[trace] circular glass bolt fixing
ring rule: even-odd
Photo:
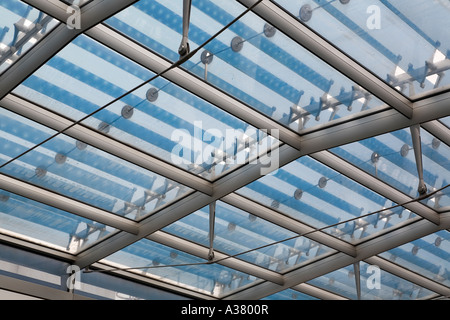
[[[133,116],[134,110],[134,108],[133,107],[129,105],[126,105],[122,108],[121,113],[122,117],[125,119],[129,119]]]
[[[158,98],[158,90],[155,88],[151,88],[147,91],[146,96],[147,100],[151,102],[155,102]]]
[[[248,218],[250,222],[252,222],[256,221],[257,217],[255,215],[251,214],[249,214]]]
[[[160,262],[158,258],[156,258],[152,261],[152,265],[155,266],[161,265],[160,264]]]
[[[441,143],[441,141],[435,138],[433,138],[432,141],[432,148],[436,150],[437,149],[438,149]]]
[[[349,0],[340,0],[340,3],[343,4],[347,4],[351,1]]]
[[[436,247],[439,247],[440,246],[442,242],[442,238],[440,237],[438,237],[436,238],[434,243]]]
[[[325,177],[321,177],[319,180],[318,184],[319,188],[323,189],[324,188],[326,187],[328,179]]]
[[[310,5],[308,4],[304,4],[300,9],[299,16],[301,21],[306,22],[307,22],[311,19],[312,15],[312,9]]]
[[[414,246],[411,251],[413,255],[417,255],[418,251],[419,251],[419,247],[415,246]]]
[[[371,157],[372,164],[373,163],[377,163],[381,157],[381,155],[379,153],[375,152],[374,151]]]
[[[400,152],[400,153],[402,157],[406,157],[408,154],[410,149],[409,145],[405,144],[404,144],[401,149]]]
[[[10,196],[6,194],[0,194],[0,202],[7,202],[9,200]]]
[[[85,150],[87,148],[87,144],[81,141],[76,141],[76,147],[80,150]]]
[[[276,32],[276,28],[273,26],[267,23],[264,26],[264,32],[265,36],[269,38],[274,36]]]
[[[47,172],[46,168],[38,167],[35,169],[35,173],[38,178],[41,178],[45,176]]]
[[[170,256],[173,260],[174,259],[178,257],[178,253],[174,251],[172,251],[170,252]]]
[[[271,207],[277,209],[278,209],[280,205],[279,201],[275,200],[273,202],[272,200]]]
[[[231,47],[234,52],[238,52],[242,50],[243,46],[243,42],[244,42],[242,38],[238,36],[237,36],[233,38],[231,42]]]
[[[301,189],[297,189],[294,193],[294,197],[296,200],[300,200],[302,198],[303,192]]]
[[[67,156],[63,154],[59,153],[58,152],[55,156],[55,162],[58,164],[64,164],[66,162],[67,158]]]
[[[227,226],[228,231],[234,231],[236,227],[236,226],[237,225],[232,222],[231,221],[228,225],[228,228]]]
[[[210,64],[213,60],[214,55],[209,51],[208,50],[204,50],[201,55],[201,62],[205,65]]]
[[[98,127],[98,130],[103,133],[107,134],[108,133],[110,129],[110,125],[109,124],[105,122],[101,122]]]

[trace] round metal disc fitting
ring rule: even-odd
[[[80,150],[85,150],[87,148],[87,144],[81,141],[76,141],[76,147]]]
[[[296,189],[294,193],[294,197],[296,200],[300,200],[301,199],[303,194],[303,190],[299,189]]]
[[[276,32],[276,28],[273,26],[267,23],[264,26],[264,33],[266,37],[270,37],[269,38],[274,36]]]
[[[109,124],[105,122],[101,122],[98,127],[98,130],[103,133],[108,133],[110,129],[110,125]]]
[[[0,194],[0,202],[7,202],[9,200],[10,196],[6,194]]]
[[[275,200],[273,202],[272,200],[271,207],[277,209],[278,209],[280,205],[279,201]]]
[[[347,4],[351,1],[349,0],[340,0],[340,3],[343,4]]]
[[[373,152],[373,155],[372,153],[371,159],[372,163],[377,163],[381,156],[378,152]]]
[[[35,173],[38,178],[41,178],[45,176],[47,172],[46,168],[38,167],[35,169]]]
[[[318,184],[319,188],[323,188],[322,189],[326,187],[328,179],[325,177],[321,177],[319,180]]]
[[[122,117],[125,119],[129,119],[133,116],[134,110],[134,108],[133,107],[129,105],[126,105],[122,108],[121,113]]]
[[[59,153],[58,152],[55,156],[55,162],[58,164],[62,164],[66,162],[67,158],[67,156],[63,154]]]
[[[435,138],[433,138],[432,141],[432,148],[436,150],[437,149],[438,149],[441,143],[441,141]]]
[[[214,55],[209,51],[208,50],[204,50],[201,55],[201,61],[204,65],[209,64],[213,61],[213,59]]]
[[[242,38],[238,36],[237,36],[233,38],[231,42],[231,47],[234,52],[238,52],[242,50],[243,46],[243,42],[244,42]]]
[[[151,102],[155,102],[158,98],[158,91],[155,87],[151,88],[147,91],[146,96],[147,100]]]
[[[312,15],[313,12],[311,6],[308,4],[304,4],[300,9],[299,16],[301,21],[306,22],[307,22],[311,19]]]
[[[410,149],[409,145],[405,144],[401,147],[400,153],[402,157],[406,157],[408,154]]]

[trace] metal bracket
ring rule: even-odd
[[[354,269],[354,273],[356,285],[357,299],[360,300],[361,300],[361,288],[360,267],[360,263],[359,261],[353,264]]]
[[[422,150],[421,146],[420,125],[414,125],[410,127],[410,129],[412,138],[413,146],[415,157],[419,180],[418,191],[420,195],[423,195],[427,193],[427,188],[424,181],[423,173]]]
[[[211,262],[214,258],[214,251],[213,244],[215,233],[214,235],[215,215],[216,203],[215,201],[209,205],[209,236],[210,246],[208,256],[208,261],[210,261]]]
[[[188,54],[190,53],[190,49],[188,40],[188,36],[190,20],[191,8],[192,0],[183,0],[183,23],[182,28],[183,26],[182,39],[178,50],[179,56],[180,54],[180,59],[184,57]]]

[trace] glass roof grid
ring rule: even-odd
[[[305,262],[331,252],[331,249],[317,242],[304,237],[243,211],[223,202],[216,202],[214,237],[213,246],[215,250],[277,272],[282,273]],[[167,232],[200,244],[209,247],[209,207],[206,207],[162,229]]]
[[[286,289],[288,290],[281,291],[266,297],[261,300],[303,300],[318,300],[318,299],[309,295],[303,293],[296,290],[290,289]]]
[[[54,133],[47,128],[3,109],[1,113],[1,121],[0,126],[3,142],[0,148],[0,155],[3,163],[0,172],[67,196],[101,209],[132,219],[139,220],[166,204],[173,202],[193,190],[151,172],[64,135],[60,135],[51,139],[28,153],[22,154],[49,138],[53,137]]]
[[[0,15],[2,18],[0,25],[0,74],[10,67],[16,61],[21,57],[55,27],[58,23],[58,21],[34,8],[18,0],[4,0],[0,5]]]
[[[74,255],[83,250],[97,243],[109,235],[118,230],[92,220],[86,219],[14,194],[0,189],[0,233],[8,235],[45,246],[57,249]]]
[[[98,110],[118,97],[123,97],[82,122],[103,133],[111,136],[173,164],[211,180],[216,179],[228,171],[252,161],[278,144],[276,139],[232,116],[163,78],[159,78],[131,93],[126,93],[151,78],[154,74],[82,34],[19,86],[14,93],[77,121]]]
[[[445,87],[449,85],[448,79],[444,77],[450,67],[449,60],[449,46],[445,32],[448,28],[443,27],[448,21],[447,17],[450,10],[449,6],[442,1],[436,2],[431,5],[428,1],[417,0],[413,1],[397,1],[393,3],[387,0],[345,3],[333,1],[329,2],[322,0],[305,1],[301,3],[283,0],[279,0],[275,2],[296,17],[303,23],[327,39],[395,88],[412,98],[419,93],[429,93],[435,89]]]
[[[450,287],[450,231],[443,230],[390,250],[378,255],[405,268],[446,286]]]
[[[383,105],[381,101],[371,96],[362,88],[356,85],[279,32],[272,33],[269,24],[252,13],[248,13],[206,46],[204,51],[200,52],[183,66],[208,82],[229,93],[259,111],[296,131],[331,121],[359,111]],[[146,45],[150,49],[174,61],[178,60],[177,45],[173,41],[180,38],[181,8],[177,8],[152,0],[140,2],[109,19],[106,23],[126,35]],[[201,1],[194,1],[190,30],[190,41],[198,46],[213,35],[211,28],[219,29],[244,10],[236,1],[216,3]],[[150,29],[144,27],[149,20],[154,22]]]
[[[423,298],[432,295],[433,292],[396,276],[381,269],[377,266],[368,264],[363,262],[359,262],[360,266],[360,276],[361,300],[414,300]],[[353,300],[358,300],[358,295],[356,287],[355,274],[355,270],[353,264],[345,267],[307,282],[307,283],[329,291],[346,297]]]
[[[180,286],[184,288],[220,298],[259,280],[255,277],[229,268],[218,264],[211,264],[206,260],[191,255],[151,241],[147,239],[143,239],[101,260],[100,262],[119,268],[137,268],[132,271],[161,281]]]
[[[237,190],[237,193],[294,218],[349,242],[356,243],[368,236],[385,231],[416,216],[409,211],[399,206],[395,203],[309,157],[305,156],[281,168],[274,174],[265,176],[241,189]],[[368,214],[375,213],[360,219],[354,219]]]
[[[419,181],[412,140],[410,131],[407,127],[406,129],[400,130],[335,148],[329,150],[349,162],[412,197],[419,195],[417,190]],[[447,185],[450,180],[449,154],[450,148],[425,130],[421,130],[421,142],[424,180],[430,192],[441,188]],[[426,200],[427,204],[433,208],[438,208],[435,206],[446,206],[448,201],[447,196],[441,196],[442,202],[436,203],[434,197]]]

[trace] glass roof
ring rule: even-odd
[[[351,81],[293,41],[287,36],[253,13],[248,13],[201,49],[202,50],[185,63],[183,67],[259,111],[281,123],[297,131],[323,124],[369,109],[382,106],[382,102],[364,89]],[[154,0],[144,0],[137,3],[106,21],[107,24],[159,54],[173,61],[178,60],[178,40],[182,32],[182,0],[169,4]],[[190,35],[192,49],[197,48],[246,9],[236,1],[223,1],[219,2],[194,0],[192,4]]]
[[[450,295],[450,166],[449,51],[450,6],[447,1],[249,0],[193,0],[189,11],[183,12],[183,1],[155,0],[126,1],[112,0],[61,1],[9,0],[0,3],[0,235],[2,245],[44,255],[81,270],[83,289],[66,282],[68,274],[52,275],[50,283],[59,283],[56,289],[77,298],[90,291],[89,298],[122,297],[124,280],[167,293],[165,297],[214,300],[392,300],[447,299]],[[76,6],[81,7],[81,22],[90,24],[86,30],[67,26],[67,13]],[[9,271],[20,259],[0,264],[0,274],[14,278]],[[122,279],[113,285],[104,284],[103,276]],[[186,38],[191,50],[185,55],[179,49]]]
[[[28,50],[38,42],[58,24],[58,21],[41,11],[21,1],[13,0],[4,0],[0,5],[0,15],[2,18],[0,24],[0,73],[3,72],[17,60],[23,56]]]
[[[383,0],[351,1],[334,1],[322,0],[300,1],[279,0],[274,1],[306,25],[341,49],[354,59],[391,85],[412,98],[419,94],[450,86],[449,79],[444,75],[448,74],[450,46],[448,37],[450,6],[448,1],[404,0],[397,1]]]

